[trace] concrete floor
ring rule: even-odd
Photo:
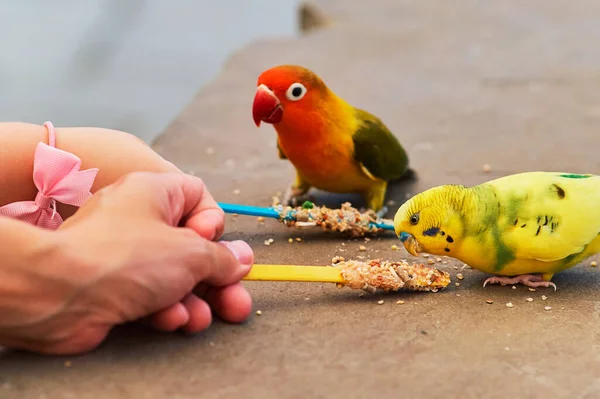
[[[594,173],[600,170],[597,154],[600,120],[600,53],[594,45],[600,40],[600,9],[594,1],[564,2],[543,0],[488,2],[471,0],[418,2],[390,0],[348,3],[343,0],[321,0],[317,4],[334,22],[330,27],[298,39],[260,41],[235,54],[215,81],[206,86],[154,144],[155,149],[184,169],[203,177],[217,200],[268,206],[272,194],[285,188],[294,175],[290,164],[277,158],[274,131],[268,126],[257,129],[251,121],[251,106],[256,76],[264,69],[279,63],[299,63],[316,70],[340,96],[379,115],[404,143],[419,177],[418,182],[392,187],[388,197],[401,203],[407,195],[444,183],[474,184],[499,176],[529,170],[553,170]],[[216,323],[209,331],[194,337],[153,333],[133,325],[118,329],[97,352],[83,357],[47,358],[8,351],[0,357],[0,398],[90,398],[97,395],[109,398],[239,398],[363,398],[367,397],[452,398],[600,398],[600,273],[587,262],[554,277],[559,291],[481,285],[486,275],[453,262],[437,266],[452,273],[452,285],[437,293],[400,293],[359,298],[356,292],[324,284],[248,282],[255,308],[263,311],[241,326]],[[362,241],[350,241],[315,231],[293,231],[272,220],[258,226],[254,217],[228,217],[226,239],[242,238],[253,244],[257,263],[328,264],[333,256],[413,260],[403,250],[392,252],[393,235],[369,242],[367,253],[357,250]],[[303,242],[287,243],[290,236],[303,236]],[[458,287],[454,285],[458,271],[465,275]],[[489,175],[481,171],[484,163],[492,166]],[[272,246],[262,244],[267,237],[275,239]]]

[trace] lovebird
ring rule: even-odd
[[[252,113],[257,128],[263,122],[273,125],[276,132],[279,157],[292,163],[296,171],[295,181],[289,186],[283,199],[284,204],[295,205],[313,187],[329,192],[340,193],[361,193],[367,207],[377,212],[384,208],[384,199],[389,181],[415,177],[414,171],[408,167],[408,156],[402,145],[378,117],[352,106],[334,93],[317,74],[303,67],[294,65],[282,65],[263,71],[258,78]]]
[[[551,172],[526,172],[503,177],[471,187],[459,185],[445,185],[432,188],[416,195],[400,206],[394,217],[395,232],[408,252],[415,256],[422,252],[453,257],[483,272],[495,275],[485,280],[483,285],[496,283],[507,284],[520,283],[529,287],[557,287],[551,280],[553,275],[577,264],[600,251],[600,175]]]

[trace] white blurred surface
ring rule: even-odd
[[[165,127],[207,82],[213,78],[231,53],[249,42],[262,37],[295,35],[297,31],[296,0],[14,0],[0,0],[0,120],[40,123],[51,119],[56,126],[97,126],[127,131],[149,141]]]

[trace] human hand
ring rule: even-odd
[[[114,326],[127,322],[142,320],[163,331],[181,330],[192,333],[207,329],[212,321],[211,309],[224,320],[235,323],[244,321],[251,312],[251,297],[239,282],[249,271],[253,262],[252,249],[244,242],[217,243],[224,230],[224,215],[200,179],[181,173],[140,173],[128,174],[114,184],[99,191],[56,231],[49,233],[59,249],[59,255],[52,256],[47,264],[37,265],[46,292],[62,294],[63,301],[49,301],[46,305],[40,293],[33,295],[43,300],[33,301],[39,309],[37,313],[29,309],[22,313],[31,317],[3,332],[0,326],[0,344],[47,353],[67,354],[89,351],[99,345]]]

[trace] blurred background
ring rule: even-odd
[[[97,126],[130,132],[149,142],[180,112],[201,88],[215,77],[232,52],[261,37],[288,37],[298,34],[297,0],[21,0],[0,0],[0,34],[2,45],[0,56],[0,120],[42,123],[50,118],[56,126]]]

